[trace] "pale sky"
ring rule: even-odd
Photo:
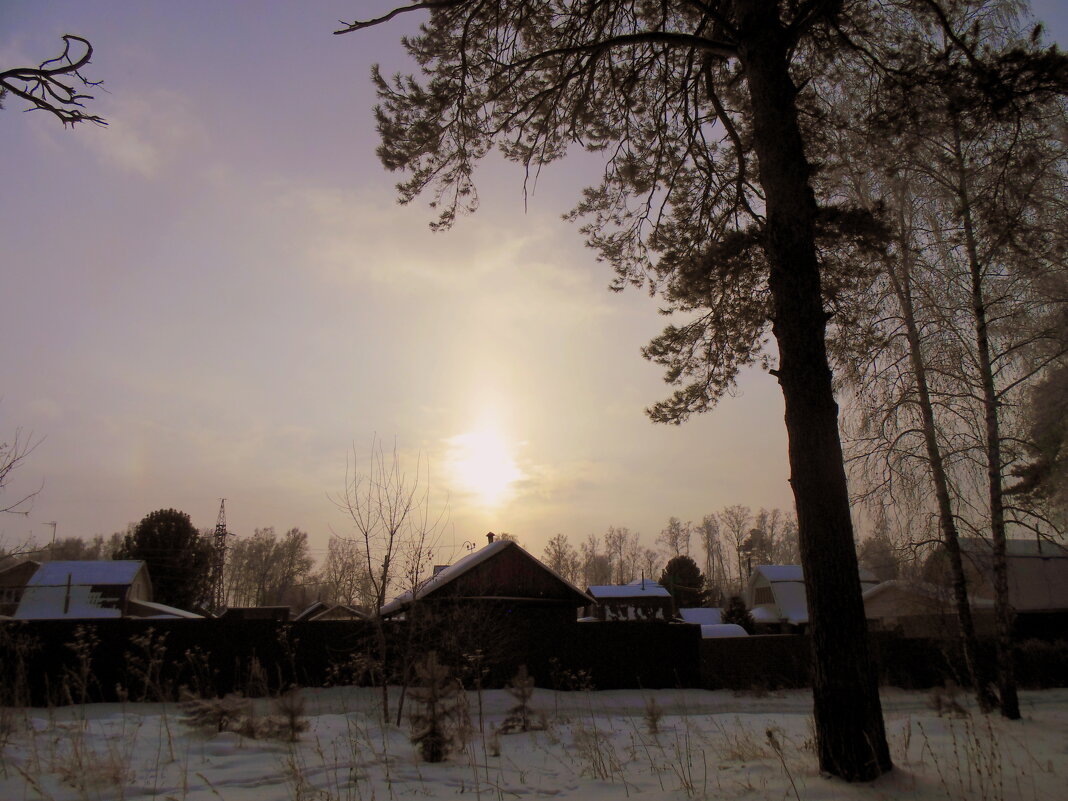
[[[496,159],[479,174],[482,208],[446,233],[431,234],[427,205],[397,206],[394,182],[374,156],[372,62],[388,73],[409,70],[399,39],[411,22],[335,37],[336,20],[366,17],[393,4],[379,0],[325,0],[305,3],[198,0],[0,0],[0,68],[33,64],[60,52],[63,32],[87,37],[96,50],[86,77],[104,82],[88,110],[108,118],[108,128],[79,125],[73,130],[9,97],[0,117],[5,192],[1,194],[0,441],[19,429],[42,441],[5,490],[4,501],[39,487],[30,515],[0,517],[0,545],[49,540],[55,520],[58,537],[107,535],[161,507],[181,508],[200,527],[212,527],[223,496],[231,532],[247,537],[256,527],[302,528],[319,557],[331,533],[351,533],[331,498],[342,492],[353,450],[365,461],[373,436],[398,445],[410,472],[423,458],[434,491],[450,508],[440,558],[491,530],[511,532],[537,554],[556,532],[577,542],[612,525],[639,531],[649,546],[670,516],[696,520],[729,504],[791,508],[781,396],[773,377],[756,370],[741,378],[739,396],[680,427],[653,426],[642,409],[669,394],[658,367],[643,361],[638,350],[665,325],[654,300],[640,291],[608,292],[612,272],[585,249],[577,227],[561,220],[597,169],[588,159],[570,159],[543,172],[534,194],[524,202],[521,170]],[[1055,40],[1068,42],[1068,11],[1061,0],[1042,0],[1034,5]]]

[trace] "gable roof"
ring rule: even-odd
[[[588,587],[586,593],[597,600],[612,599],[671,598],[668,590],[658,583],[651,580],[645,579],[622,585],[593,585]]]
[[[1006,544],[1006,560],[1009,588],[1009,601],[1016,611],[1048,611],[1068,609],[1068,549],[1058,544],[1034,539],[1007,539]],[[961,538],[960,543],[966,562],[979,571],[986,582],[992,585],[992,567],[993,547],[991,542],[983,538]]]
[[[940,604],[950,609],[953,602],[952,593],[947,588],[926,582],[922,582],[899,579],[894,579],[879,583],[864,590],[862,597],[865,602],[880,598],[885,595],[896,596],[903,598],[914,598],[933,605]],[[969,593],[969,604],[974,608],[981,609],[992,608],[994,604],[992,600],[975,596]]]
[[[681,608],[678,611],[680,617],[687,623],[706,625],[724,625],[722,619],[722,608]]]
[[[784,582],[804,582],[804,576],[802,565],[760,565],[753,568],[753,574],[759,573],[771,583]],[[860,566],[858,570],[862,584],[873,584],[879,582],[874,573],[866,568]]]
[[[145,568],[145,562],[138,560],[80,560],[44,562],[27,582],[27,587],[66,586],[69,578],[69,584],[117,586],[128,586],[134,583],[138,573]]]
[[[387,616],[403,611],[415,601],[446,597],[497,599],[547,600],[570,604],[576,606],[592,603],[593,599],[529,553],[512,540],[497,540],[464,557],[421,582],[414,591],[407,591],[382,607],[379,614]],[[509,566],[513,581],[500,575],[492,575],[488,567],[491,562]],[[514,580],[516,567],[525,570],[529,579],[524,586]]]
[[[329,603],[317,600],[300,612],[293,618],[293,622],[301,622],[317,620],[338,619],[354,619],[363,620],[368,617],[363,611],[353,606],[341,603]]]

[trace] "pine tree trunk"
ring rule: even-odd
[[[959,131],[959,124],[954,120],[954,155],[957,169],[959,209],[964,230],[971,282],[971,294],[976,336],[977,359],[982,390],[994,581],[998,678],[1001,715],[1012,720],[1020,719],[1020,715],[1013,660],[1012,627],[1014,612],[1009,602],[1006,553],[1006,538],[997,393],[994,380],[981,264],[976,240],[967,172]]]
[[[740,58],[752,104],[754,141],[766,203],[766,248],[773,305],[773,330],[779,349],[778,379],[784,395],[792,485],[796,506],[812,639],[814,708],[820,768],[847,781],[869,781],[891,769],[876,678],[870,657],[837,415],[825,340],[826,315],[823,306],[815,242],[816,204],[809,180],[810,172],[797,119],[796,90],[788,73],[787,38],[778,17],[777,4],[763,0],[735,0],[740,30]]]
[[[937,431],[919,332],[915,319],[912,293],[910,235],[904,218],[908,197],[898,197],[898,233],[901,255],[900,275],[892,265],[888,273],[904,319],[910,361],[917,388],[917,401],[921,414],[923,434],[929,467],[937,501],[941,538],[949,561],[955,605],[959,624],[959,631],[967,669],[980,707],[985,713],[993,709],[996,700],[989,688],[989,673],[981,663],[974,623],[968,598],[966,577],[964,572],[958,533],[952,509],[948,481],[937,436]]]

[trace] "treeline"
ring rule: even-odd
[[[796,520],[791,515],[778,509],[753,511],[748,506],[730,505],[693,523],[672,516],[651,547],[643,543],[640,534],[625,527],[611,527],[602,535],[591,534],[575,548],[565,534],[556,534],[545,547],[542,559],[553,570],[580,587],[608,584],[625,584],[640,578],[659,579],[667,563],[678,557],[689,557],[700,568],[704,581],[704,598],[712,605],[718,605],[728,597],[739,593],[747,580],[752,567],[761,564],[797,564],[799,558]]]

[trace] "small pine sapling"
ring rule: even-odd
[[[189,694],[183,687],[183,697],[180,706],[184,714],[182,722],[192,728],[214,732],[236,731],[241,722],[250,715],[250,703],[248,699],[235,694],[229,694],[222,698],[199,698]]]
[[[438,662],[436,652],[431,652],[424,661],[416,666],[417,685],[409,690],[414,708],[409,718],[412,729],[410,739],[425,761],[433,763],[444,761],[456,739],[457,718],[460,713],[460,688],[457,682],[450,677],[448,668]]]
[[[525,665],[521,665],[516,675],[507,689],[516,701],[516,705],[509,710],[499,729],[500,733],[526,732],[536,730],[544,730],[547,724],[544,715],[534,712],[529,705],[534,689],[534,678],[530,676]]]
[[[660,730],[660,724],[663,714],[663,710],[657,703],[655,698],[651,696],[646,700],[644,711],[644,719],[648,733],[654,736],[658,734]]]

